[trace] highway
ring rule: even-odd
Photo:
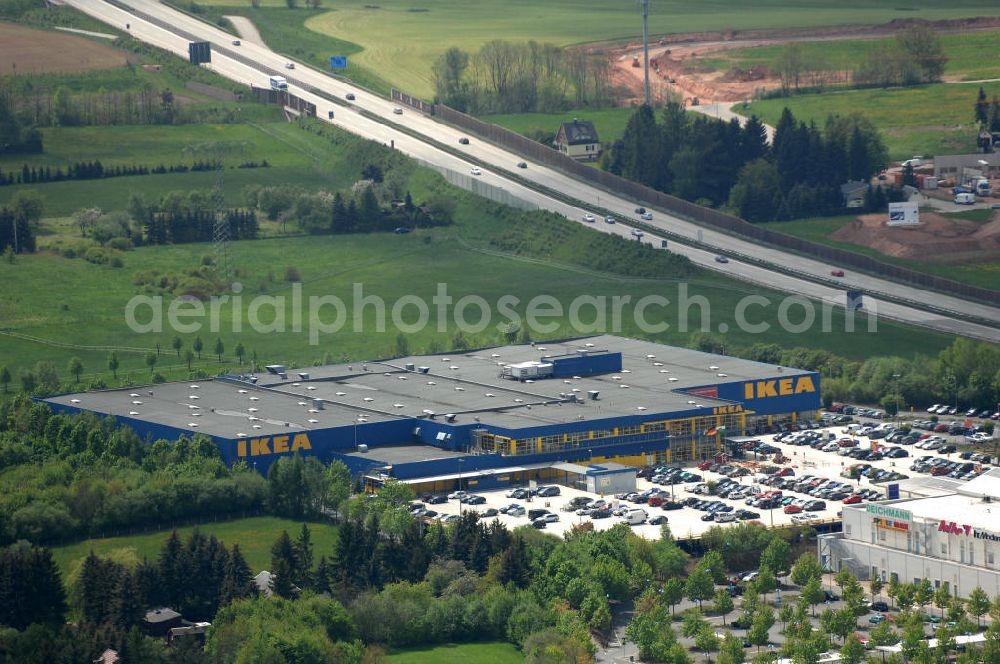
[[[389,125],[394,123],[487,165],[479,177],[489,184],[506,190],[516,197],[579,222],[588,210],[574,207],[522,185],[502,174],[506,170],[584,204],[614,212],[620,221],[635,219],[636,204],[470,135],[469,146],[458,142],[466,133],[407,107],[400,116],[393,112],[397,104],[297,62],[295,69],[285,69],[290,60],[262,45],[245,41],[239,46],[232,45],[233,36],[209,24],[151,0],[119,0],[118,4],[129,6],[171,26],[170,31],[111,4],[93,0],[63,0],[67,4],[118,28],[127,25],[133,37],[187,58],[188,35],[213,43],[212,64],[207,66],[225,77],[243,84],[268,87],[268,73],[286,76],[292,93],[316,105],[318,118],[362,137],[388,144],[410,156],[460,173],[470,173],[474,164]],[[670,232],[675,237],[669,241],[669,250],[688,256],[695,263],[747,282],[813,298],[844,303],[846,288],[859,288],[871,293],[891,293],[894,297],[916,303],[927,303],[939,310],[962,313],[990,323],[979,324],[866,295],[865,308],[879,316],[930,328],[941,332],[1000,342],[1000,309],[868,275],[849,273],[834,283],[829,273],[838,266],[751,242],[653,210],[654,219],[644,223]],[[588,224],[600,231],[631,237],[632,229],[621,223],[608,225],[596,211],[597,222]],[[342,100],[348,92],[356,95],[350,106],[338,105],[309,91],[315,89]],[[740,261],[733,256],[746,256],[784,269],[774,272],[755,263]],[[730,262],[721,265],[714,260],[717,253],[729,254]],[[227,54],[238,54],[257,64],[256,69]],[[647,234],[642,239],[660,246],[659,238]],[[691,239],[692,246],[675,241],[677,237]],[[379,117],[378,121],[360,114],[361,110]],[[527,170],[515,167],[520,160],[528,163]],[[328,111],[334,111],[334,119],[328,120]]]

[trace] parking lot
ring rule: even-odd
[[[509,496],[512,490],[475,492],[473,487],[465,487],[479,504],[463,504],[456,496],[437,504],[427,504],[426,496],[420,497],[426,509],[436,511],[435,519],[474,509],[486,518],[496,518],[511,528],[530,524],[529,510],[547,511],[546,523],[536,525],[559,536],[575,525],[590,521],[598,531],[629,519],[635,532],[649,539],[659,538],[661,523],[666,522],[676,538],[696,538],[713,526],[752,520],[768,526],[830,522],[839,518],[844,498],[854,502],[884,499],[886,480],[946,474],[933,470],[931,463],[969,464],[955,467],[966,480],[987,465],[981,462],[961,459],[958,450],[939,455],[938,450],[946,445],[964,442],[964,437],[915,429],[913,438],[906,443],[886,442],[885,425],[874,419],[866,425],[884,427],[863,436],[859,424],[817,428],[799,432],[755,437],[753,445],[765,444],[764,454],[747,449],[743,459],[644,470],[633,495],[601,496],[565,486],[557,486],[558,496]],[[917,449],[917,445],[940,437],[939,449]],[[514,515],[499,513],[513,503],[525,508]],[[593,506],[580,503],[604,500],[606,509],[592,510]],[[928,460],[917,471],[910,468],[921,456]],[[771,498],[760,503],[759,495],[771,492]],[[643,514],[636,512],[626,518],[627,510],[642,510]],[[757,496],[758,504],[746,503]],[[881,479],[873,481],[862,472]],[[886,451],[899,457],[884,456]],[[786,504],[795,500],[797,507]]]

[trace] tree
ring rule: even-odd
[[[753,645],[757,646],[758,650],[768,642],[770,625],[768,625],[766,620],[760,612],[754,618],[751,624],[751,627],[747,635],[747,640]]]
[[[714,584],[712,579],[708,572],[704,569],[698,568],[689,576],[685,584],[685,594],[690,600],[698,602],[699,610],[703,601],[712,598],[714,590]]]
[[[981,626],[981,617],[990,611],[990,599],[987,593],[980,587],[978,586],[969,593],[967,600],[968,611],[977,618],[977,626]]]
[[[777,581],[774,574],[768,566],[762,564],[759,570],[758,576],[754,579],[753,584],[756,590],[761,594],[765,596],[776,589],[777,585]]]
[[[311,540],[311,533],[306,523],[303,523],[302,528],[295,542],[294,554],[295,564],[295,583],[303,587],[310,585],[310,580],[313,564],[313,548]]]
[[[172,348],[174,349],[176,353],[178,358],[180,358],[180,352],[183,346],[183,342],[181,338],[175,335],[172,340],[171,343]]]
[[[761,555],[760,562],[760,566],[767,566],[776,576],[780,576],[788,574],[791,568],[791,547],[788,541],[780,538],[774,538]]]
[[[25,393],[32,393],[38,387],[38,380],[35,373],[25,368],[20,370],[19,375],[19,379],[21,383],[22,389]]]
[[[241,342],[238,342],[234,349],[234,352],[238,359],[239,364],[242,365],[243,363],[243,359],[246,353],[244,346]]]
[[[720,647],[720,639],[715,635],[714,631],[710,625],[707,624],[695,635],[694,644],[697,649],[707,654],[713,652],[718,651]]]
[[[872,601],[875,601],[876,597],[880,595],[883,588],[884,584],[880,576],[876,574],[872,574],[869,580],[869,588],[871,593]]]
[[[918,582],[912,585],[912,598],[917,607],[923,610],[925,606],[933,601],[934,597],[934,589],[931,583],[927,578],[923,578]]]
[[[70,360],[68,366],[68,370],[74,377],[75,382],[79,384],[80,376],[84,369],[83,363],[79,357],[74,356]]]
[[[193,342],[192,347],[197,356],[200,362],[201,357],[201,353],[204,347],[203,341],[201,339],[198,335]]]
[[[987,100],[987,96],[983,88],[980,86],[978,93],[977,99],[975,103],[974,113],[975,119],[981,126],[985,126],[987,124],[989,117],[989,109],[990,105]]]
[[[941,610],[942,618],[944,615],[944,610],[948,607],[951,602],[952,596],[949,587],[943,583],[934,593],[934,605]]]
[[[944,52],[940,39],[934,30],[926,24],[915,24],[898,33],[895,40],[897,46],[922,74],[922,81],[936,81],[941,79],[948,59]]]
[[[812,615],[815,616],[815,606],[825,600],[825,593],[821,586],[819,578],[813,577],[806,584],[802,589],[801,594],[802,599],[812,608]]]
[[[192,364],[195,357],[194,352],[190,349],[186,349],[184,352],[184,359],[186,363],[189,373],[192,369]]]
[[[726,616],[733,611],[735,604],[728,590],[721,588],[715,591],[713,598],[713,611],[722,616],[724,625],[726,624]]]
[[[66,597],[59,571],[48,549],[32,545],[24,541],[0,549],[0,625],[12,627],[17,630],[23,630],[33,623],[41,623],[49,625],[61,625],[65,623]]]
[[[155,352],[151,351],[146,353],[145,358],[145,363],[149,368],[152,374],[155,368],[157,361],[157,356]]]
[[[685,590],[684,583],[678,578],[674,577],[667,580],[663,587],[662,599],[665,604],[670,607],[672,616],[675,613],[675,607],[683,598]]]
[[[119,367],[119,362],[118,357],[116,351],[112,351],[109,355],[108,362],[108,369],[113,372],[113,378],[117,381],[117,371]]]
[[[719,656],[717,660],[717,664],[743,664],[745,657],[742,641],[727,630],[725,633],[721,643]]]
[[[752,223],[769,221],[776,218],[782,199],[782,186],[780,177],[776,164],[764,159],[758,159],[743,166],[740,170],[736,183],[729,192],[728,204],[742,218]]]
[[[219,362],[223,361],[222,360],[222,356],[224,352],[224,346],[223,341],[218,337],[214,347],[214,351],[218,358]]]
[[[796,561],[791,570],[791,578],[792,582],[799,586],[806,586],[810,580],[815,579],[818,583],[822,577],[822,569],[815,555],[811,553],[803,553]]]
[[[271,551],[271,573],[270,588],[274,594],[284,598],[292,598],[294,594],[294,585],[293,581],[296,566],[294,545],[288,534],[286,529],[282,533],[272,546]]]

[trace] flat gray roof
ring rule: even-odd
[[[466,453],[441,449],[428,445],[392,445],[390,446],[381,446],[369,448],[369,452],[352,452],[347,456],[369,459],[374,462],[383,462],[390,465],[440,459],[466,457],[470,455]]]
[[[795,376],[803,371],[638,340],[604,335],[577,340],[497,347],[484,350],[287,370],[288,380],[268,373],[258,375],[258,385],[227,379],[177,382],[144,387],[57,396],[48,400],[121,417],[132,417],[181,429],[234,439],[241,436],[269,435],[290,430],[313,430],[354,424],[361,415],[370,423],[405,417],[456,414],[455,424],[482,423],[510,429],[647,414],[676,412],[727,405],[727,401],[678,392],[686,388],[748,380]],[[577,354],[580,350],[621,352],[623,365],[620,372],[584,377],[550,378],[525,383],[501,378],[502,365]],[[406,370],[406,364],[429,367],[426,374]],[[599,401],[586,400],[588,391],[600,391]],[[578,403],[566,402],[568,394],[577,394]],[[324,401],[322,410],[315,406],[315,398]]]

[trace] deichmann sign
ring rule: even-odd
[[[867,504],[866,509],[868,513],[881,517],[887,517],[895,520],[912,521],[912,515],[909,511],[891,507],[871,504]]]
[[[976,539],[989,541],[1000,542],[1000,534],[976,529],[969,525],[965,524],[960,525],[953,522],[941,520],[937,531],[958,535],[970,536]]]

